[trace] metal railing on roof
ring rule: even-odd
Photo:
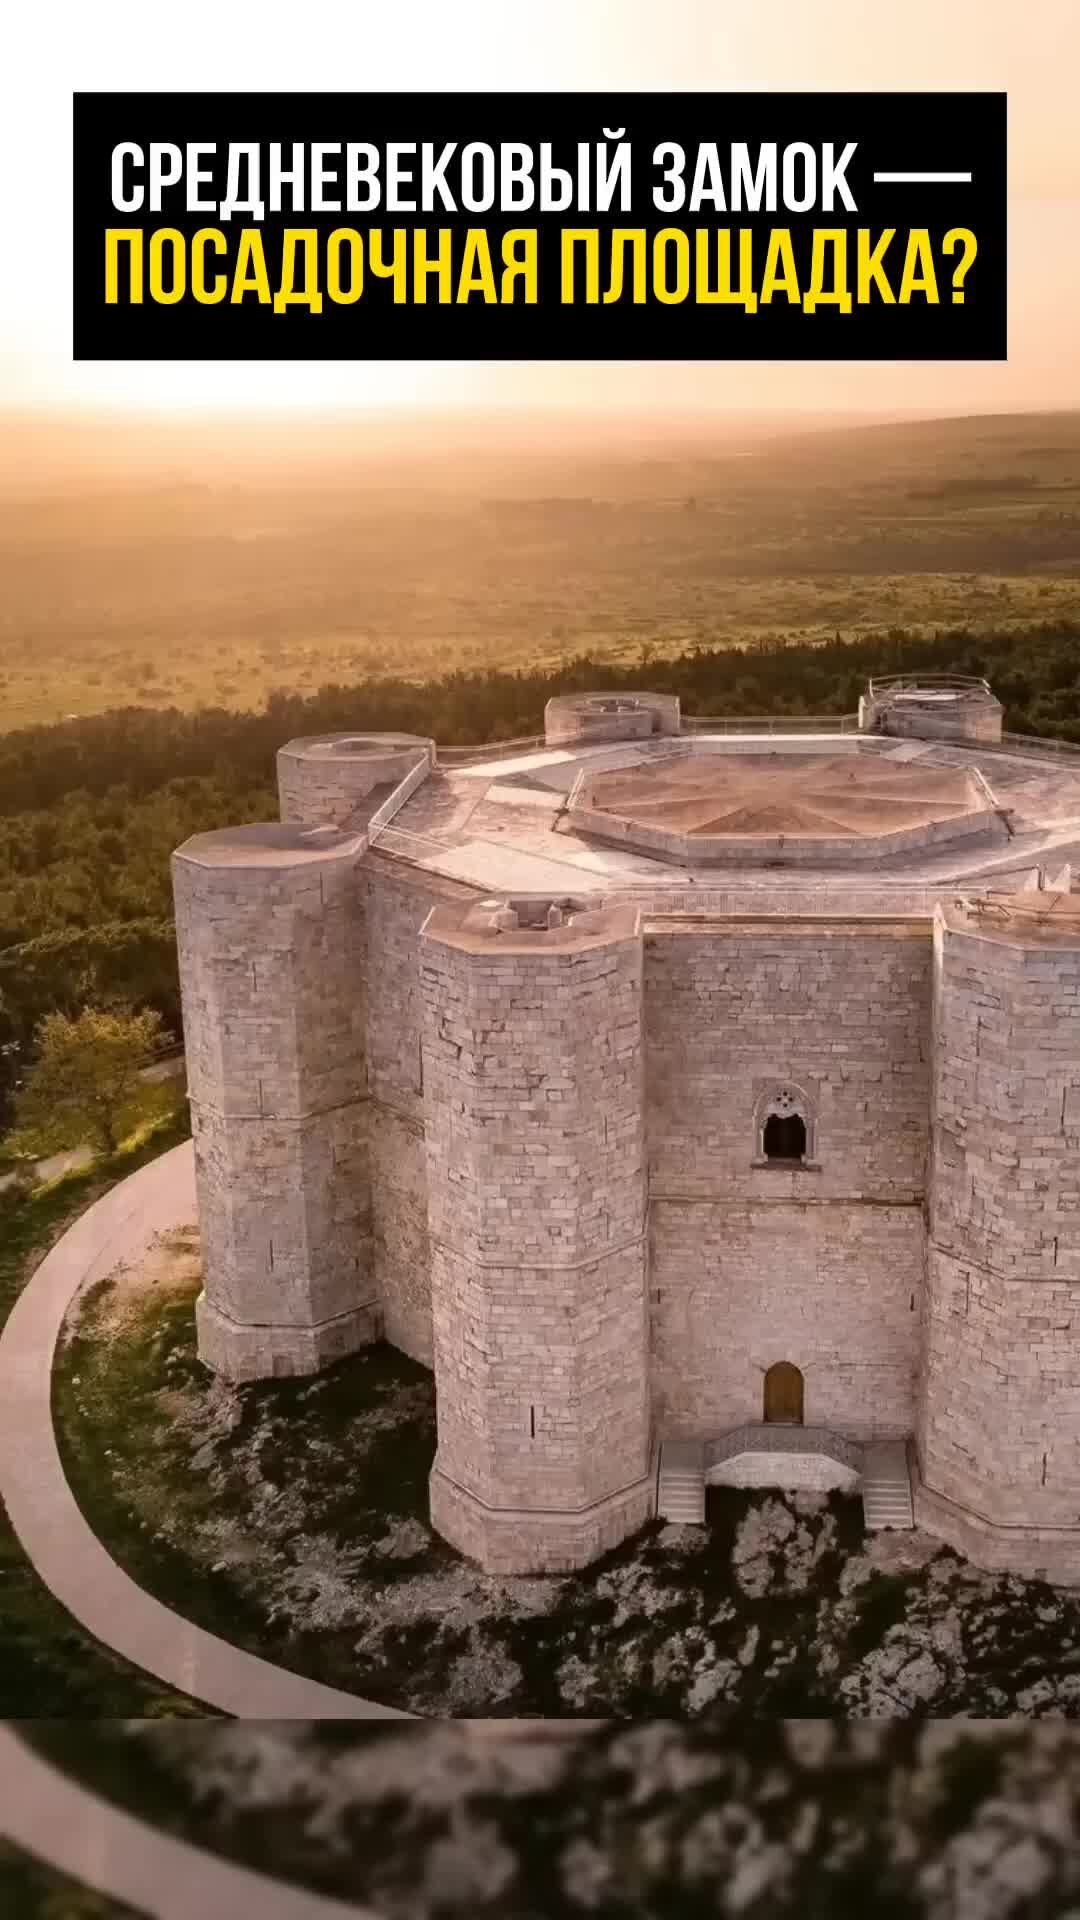
[[[537,751],[545,746],[545,736],[541,734],[495,741],[473,746],[436,746],[436,765],[466,765],[508,753]]]
[[[1019,734],[1011,732],[1002,732],[1001,750],[1025,752],[1031,756],[1055,759],[1080,757],[1080,743],[1048,736]],[[984,751],[986,743],[978,742],[978,751]],[[997,750],[996,743],[991,750]]]
[[[858,730],[858,714],[825,715],[780,714],[760,716],[700,716],[682,715],[682,732],[712,732],[726,734],[848,733]]]
[[[990,698],[994,698],[990,685],[984,677],[942,673],[913,673],[909,672],[869,679],[868,689],[871,699],[880,694],[909,690],[978,692]]]
[[[706,732],[729,734],[855,733],[860,729],[858,713],[816,715],[788,714],[707,716],[683,714],[681,721],[682,736]],[[437,746],[435,765],[448,767],[465,766],[511,754],[543,751],[546,738],[541,734],[494,741],[472,746]],[[948,688],[984,690],[993,697],[988,682],[973,676],[936,675],[914,676],[901,675],[869,682],[870,691],[889,691],[903,687]],[[1054,758],[1080,757],[1080,743],[1044,736],[1003,732],[1001,749],[1017,749]],[[971,743],[979,752],[998,750],[995,743],[981,742]]]
[[[826,715],[781,714],[767,715],[681,716],[682,734],[701,732],[734,733],[846,733],[858,730],[858,714]],[[436,765],[451,767],[468,765],[504,755],[542,750],[547,743],[544,734],[491,741],[480,745],[462,746],[436,746]],[[561,744],[569,749],[594,743],[569,740]]]
[[[1008,894],[993,889],[982,895],[963,897],[962,904],[968,917],[978,922],[1007,925],[1019,922],[1035,929],[1051,922],[1074,930],[1080,922],[1080,898],[1068,892],[1032,889]]]

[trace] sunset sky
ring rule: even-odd
[[[0,311],[0,407],[192,408],[250,405],[261,410],[398,405],[812,408],[967,411],[1080,406],[1080,133],[1075,96],[1080,65],[1080,0],[653,0],[343,0],[244,0],[187,0],[181,10],[147,5],[145,0],[58,0],[13,10],[6,24],[0,141],[6,267]],[[1010,358],[1006,365],[624,364],[420,365],[75,365],[70,358],[70,95],[75,89],[410,89],[1007,89],[1010,97]]]

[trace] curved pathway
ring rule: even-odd
[[[39,1577],[66,1609],[97,1640],[164,1683],[230,1715],[254,1719],[411,1718],[398,1711],[298,1676],[233,1646],[186,1621],[141,1589],[114,1561],[86,1523],[64,1474],[51,1419],[51,1381],[54,1355],[67,1310],[78,1292],[106,1277],[119,1263],[137,1261],[156,1234],[196,1218],[193,1149],[187,1142],[133,1173],[87,1210],[51,1249],[21,1293],[0,1336],[0,1495],[21,1544]]]
[[[315,1893],[237,1865],[150,1826],[104,1800],[44,1759],[9,1727],[0,1725],[0,1777],[4,1782],[0,1806],[0,1832],[25,1851],[88,1886],[157,1920],[236,1920],[248,1914],[263,1920],[377,1920],[373,1910]]]

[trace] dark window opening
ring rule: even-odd
[[[765,1158],[772,1160],[799,1161],[805,1158],[807,1143],[806,1122],[797,1114],[786,1115],[770,1114],[766,1120],[763,1133],[763,1146]]]

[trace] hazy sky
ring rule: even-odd
[[[179,8],[138,0],[41,0],[9,10],[0,88],[0,149],[5,266],[0,269],[0,405],[255,406],[267,408],[399,403],[710,406],[962,410],[1080,406],[1080,120],[1080,0],[392,0],[184,0]],[[152,89],[180,89],[748,89],[1007,89],[1010,97],[1010,358],[1004,365],[781,364],[529,365],[75,365],[70,358],[70,95],[75,89]],[[12,275],[16,258],[33,262],[33,271]]]

